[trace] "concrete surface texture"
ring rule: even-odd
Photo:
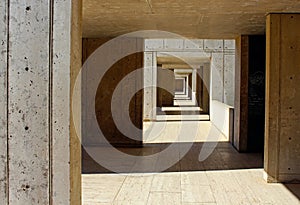
[[[300,129],[299,125],[300,121],[300,106],[299,102],[300,98],[300,88],[298,83],[300,78],[300,71],[299,66],[300,60],[299,56],[300,52],[299,48],[300,44],[299,40],[300,32],[298,25],[300,24],[300,14],[272,14],[267,16],[267,46],[266,91],[266,110],[265,143],[265,170],[267,174],[267,179],[271,182],[300,180]]]
[[[297,0],[289,0],[285,1],[277,0],[266,0],[262,1],[250,0],[235,0],[231,1],[215,0],[210,1],[198,0],[183,1],[181,0],[146,0],[140,1],[126,0],[122,1],[116,0],[109,1],[85,0],[83,10],[83,33],[84,37],[92,37],[115,36],[133,31],[149,29],[152,30],[163,30],[177,33],[190,38],[206,38],[208,37],[213,39],[234,38],[242,34],[263,34],[265,30],[265,15],[270,12],[292,12],[299,11],[300,7],[300,2]]]

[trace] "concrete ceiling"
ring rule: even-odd
[[[238,35],[243,34],[262,34],[265,30],[265,14],[272,12],[300,12],[300,0],[83,0],[83,37],[113,37],[133,31],[144,30],[162,30],[176,33],[189,38],[234,38]]]

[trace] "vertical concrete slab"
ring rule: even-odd
[[[51,195],[53,204],[81,204],[81,160],[77,160],[81,158],[80,150],[81,146],[80,139],[75,130],[73,119],[77,120],[77,124],[80,132],[81,106],[77,107],[76,111],[76,119],[71,114],[70,103],[73,92],[75,82],[78,73],[81,68],[81,18],[81,0],[73,1],[55,1],[53,7],[53,38],[52,83],[52,108],[53,112],[51,121],[52,125],[52,175],[52,191]],[[82,99],[73,99],[80,103]]]
[[[210,80],[210,76],[211,72],[210,63],[204,63],[203,68],[203,74],[202,78],[203,82],[203,92],[202,96],[203,102],[203,112],[208,114],[210,111]]]
[[[9,28],[9,42],[10,46],[9,55],[9,73],[8,77],[9,83],[9,123],[8,127],[9,131],[9,138],[8,142],[9,150],[9,204],[50,204],[50,198],[49,193],[50,191],[50,127],[49,117],[50,107],[49,91],[50,83],[50,63],[49,59],[50,53],[50,48],[49,44],[50,40],[50,2],[44,1],[39,3],[33,0],[26,1],[11,0],[10,5]]]
[[[235,67],[235,86],[234,119],[234,146],[240,151],[247,151],[247,142],[248,128],[247,130],[248,124],[247,125],[248,117],[248,55],[248,51],[249,43],[248,36],[241,36],[236,39],[236,44]]]
[[[52,100],[53,115],[51,121],[53,123],[52,130],[52,141],[51,145],[52,149],[52,194],[51,192],[52,201],[56,204],[68,204],[70,199],[70,193],[62,190],[70,190],[69,163],[70,158],[69,145],[70,147],[69,138],[69,129],[65,129],[71,125],[64,123],[70,119],[70,108],[69,104],[70,96],[65,94],[70,92],[70,40],[71,27],[70,25],[71,7],[70,2],[55,2],[53,6],[53,27],[55,32],[53,32],[53,49],[52,72],[53,77],[52,92],[55,96]],[[60,11],[64,9],[64,12]]]
[[[153,87],[152,90],[152,106],[153,111],[152,118],[155,122],[156,119],[157,113],[156,107],[157,109],[157,88],[158,74],[157,57],[157,52],[153,52],[153,59],[152,63],[153,67],[152,82]]]
[[[143,110],[144,108],[143,114],[144,112],[143,117],[144,121],[152,121],[156,119],[156,91],[157,71],[156,65],[154,65],[156,57],[156,53],[150,52],[145,52],[144,55],[144,84],[145,88],[144,93],[144,103]]]
[[[7,49],[8,43],[7,45],[8,29],[8,0],[5,0],[0,2],[0,37],[1,41],[0,46],[0,94],[1,92],[0,99],[0,204],[6,205],[8,201],[8,185],[7,170],[8,172],[7,161],[8,157],[7,152],[7,53],[8,55]]]
[[[222,102],[223,102],[224,96],[224,82],[223,84],[224,78],[224,54],[222,53],[212,53],[211,67],[211,71],[212,79],[211,77],[212,82],[211,83],[211,96],[212,100],[216,100]]]
[[[235,88],[234,84],[235,80],[235,56],[234,54],[230,55],[229,54],[225,54],[224,57],[224,103],[231,106],[234,106],[234,92]]]
[[[300,61],[299,57],[300,53],[300,41],[299,43],[300,33],[299,29],[300,23],[300,14],[269,14],[267,17],[267,28],[266,32],[267,38],[267,60],[266,83],[266,112],[265,135],[265,162],[264,160],[265,179],[269,182],[288,182],[300,180],[300,154],[299,150],[300,144],[300,131],[299,127],[300,119],[300,95],[299,80],[300,72],[299,67]]]
[[[81,121],[82,117],[81,110],[81,105],[82,99],[73,99],[74,85],[78,74],[82,67],[82,0],[73,0],[71,6],[71,12],[72,12],[70,16],[71,20],[71,41],[70,54],[71,64],[70,71],[71,69],[70,82],[70,95],[71,100],[67,103],[73,103],[74,100],[78,103],[74,106],[74,110],[69,113],[71,118],[70,123],[70,144],[69,148],[70,156],[70,164],[69,171],[70,189],[67,185],[65,188],[70,190],[70,204],[79,205],[81,204],[81,154]],[[74,125],[75,122],[77,125],[77,134]],[[62,200],[65,198],[62,194],[60,200]],[[63,10],[60,11],[63,12]]]
[[[300,89],[299,85],[300,75],[300,58],[299,60],[300,52],[300,32],[298,28],[300,27],[300,14],[286,14],[281,16],[281,48],[280,79],[280,104],[281,124],[280,135],[279,176],[279,180],[282,181],[300,180],[300,126],[299,128],[300,120]]]

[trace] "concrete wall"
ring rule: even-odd
[[[300,14],[271,14],[267,16],[267,31],[266,29],[267,43],[266,96],[266,113],[265,136],[265,162],[264,167],[266,174],[265,176],[268,182],[287,182],[300,180],[300,93],[299,80],[300,82],[300,71],[299,67],[300,61],[300,40],[300,30],[298,29],[300,25]]]
[[[233,107],[227,105],[218,101],[213,100],[211,104],[212,110],[211,108],[210,118],[211,122],[216,126],[218,130],[222,132],[227,138],[227,140],[232,142],[233,136]]]
[[[77,188],[71,191],[71,180],[80,180],[80,175],[74,176],[70,171],[70,166],[73,162],[70,156],[70,81],[71,57],[71,41],[76,39],[71,39],[71,29],[72,15],[80,17],[80,9],[71,10],[72,6],[77,5],[80,1],[65,2],[45,1],[41,2],[31,1],[22,2],[10,0],[0,2],[0,8],[2,17],[0,22],[1,48],[0,62],[1,100],[1,115],[0,141],[1,146],[0,195],[0,204],[71,204],[70,198],[72,191],[76,192],[76,204],[80,204],[80,193]],[[78,36],[81,31],[79,27]]]
[[[137,53],[135,54],[129,55],[121,59],[115,59],[116,63],[107,70],[98,86],[97,92],[93,94],[90,88],[92,83],[96,80],[98,84],[99,79],[92,79],[95,76],[94,71],[90,69],[88,61],[87,63],[87,67],[84,67],[82,84],[83,96],[82,98],[83,102],[83,116],[82,121],[83,125],[82,129],[84,146],[101,145],[103,142],[97,133],[97,127],[91,127],[93,117],[88,115],[87,113],[96,113],[98,124],[103,134],[111,144],[123,146],[124,145],[141,145],[140,141],[133,140],[124,135],[116,126],[112,113],[112,98],[116,88],[123,78],[127,76],[131,72],[142,67],[143,61],[143,53]],[[125,124],[126,118],[122,113],[124,111],[129,110],[130,119],[137,128],[142,129],[142,102],[143,97],[142,92],[137,92],[135,96],[131,99],[130,105],[125,103],[126,99],[132,97],[128,94],[139,86],[138,83],[142,84],[142,79],[135,75],[135,77],[123,85],[121,93],[113,100],[117,100],[119,106],[113,110],[121,115],[118,118],[123,120],[122,124]],[[100,39],[83,39],[83,61],[84,63],[93,52],[110,39],[108,38],[102,38]],[[124,46],[131,46],[135,47],[137,43],[138,39],[129,39],[132,43],[126,44],[121,43],[115,48],[109,48],[114,50],[107,52],[119,52],[126,49]],[[107,62],[100,62],[99,69],[101,69]],[[95,107],[91,105],[93,99],[95,99]],[[137,138],[142,139],[142,136],[136,136]]]
[[[175,76],[168,75],[168,69],[158,69],[157,72],[157,87],[158,85],[157,92],[157,106],[160,107],[168,107],[173,105],[174,95],[175,97],[175,92],[171,93],[168,91],[175,91]],[[160,88],[162,87],[167,88],[167,90]]]

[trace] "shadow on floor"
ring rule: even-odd
[[[292,184],[284,184],[285,187],[295,196],[299,199],[300,199],[300,182],[298,181]]]
[[[159,144],[145,144],[144,147],[136,148],[117,148],[122,155],[116,155],[113,148],[103,147],[88,147],[82,148],[82,173],[86,174],[89,173],[148,173],[165,171],[166,172],[195,171],[218,170],[248,169],[253,168],[263,168],[263,155],[260,153],[240,153],[235,150],[230,143],[224,142],[220,142],[216,143],[212,142],[207,142],[205,143],[195,143]],[[199,156],[201,150],[201,158],[205,158],[205,155],[210,155],[204,160],[199,162]]]

